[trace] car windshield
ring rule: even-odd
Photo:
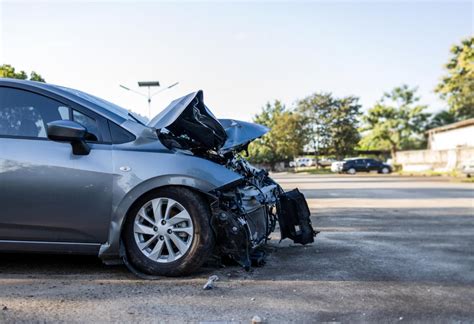
[[[122,117],[125,119],[129,119],[144,125],[147,123],[141,118],[132,112],[126,109],[108,101],[82,91],[65,87],[59,86],[55,86],[62,90],[70,93],[76,95],[76,96],[91,102],[99,106],[103,107],[117,115]]]

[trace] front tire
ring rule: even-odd
[[[196,271],[211,254],[214,244],[214,239],[210,224],[211,213],[208,205],[204,199],[189,189],[178,187],[168,187],[155,190],[145,195],[139,199],[129,211],[123,230],[123,240],[129,262],[139,270],[149,275],[178,276],[186,275]]]
[[[390,169],[386,167],[383,167],[381,171],[382,174],[389,174],[390,173]]]
[[[356,170],[353,168],[349,168],[351,169],[348,169],[347,173],[352,175],[356,174]]]

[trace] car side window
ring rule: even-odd
[[[0,136],[24,137],[29,138],[47,138],[46,126],[48,110],[57,110],[62,104],[56,101],[40,95],[18,89],[4,87],[0,87]]]
[[[15,137],[33,138],[47,139],[47,123],[57,120],[73,120],[84,126],[88,132],[86,136],[86,141],[98,141],[100,135],[98,124],[96,120],[76,110],[71,108],[60,102],[45,96],[24,90],[20,89],[5,87],[0,87],[0,136]]]
[[[96,120],[78,111],[73,109],[72,112],[73,120],[82,125],[86,128],[88,133],[86,136],[86,140],[91,141],[98,141],[99,135],[98,137],[99,131],[98,126]]]
[[[58,108],[58,111],[62,120],[70,120],[70,108],[68,107],[62,106]]]
[[[98,141],[99,137],[99,129],[97,123],[95,119],[84,114],[74,109],[67,107],[59,107],[58,111],[60,116],[62,120],[72,120],[80,124],[86,128],[88,133],[86,136],[86,141]]]

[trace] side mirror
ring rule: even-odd
[[[47,134],[48,138],[54,141],[63,142],[67,142],[71,143],[73,154],[78,155],[88,155],[90,152],[90,147],[85,141],[87,133],[87,129],[79,123],[73,121],[65,120],[57,120],[47,124]]]

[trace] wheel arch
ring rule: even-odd
[[[142,197],[156,190],[168,187],[180,187],[185,188],[194,192],[210,202],[216,198],[209,193],[215,186],[202,179],[198,179],[182,175],[166,175],[147,180],[129,191],[117,205],[113,213],[111,218],[107,242],[101,245],[99,256],[105,264],[114,264],[121,263],[120,252],[120,243],[123,226],[129,212]]]

